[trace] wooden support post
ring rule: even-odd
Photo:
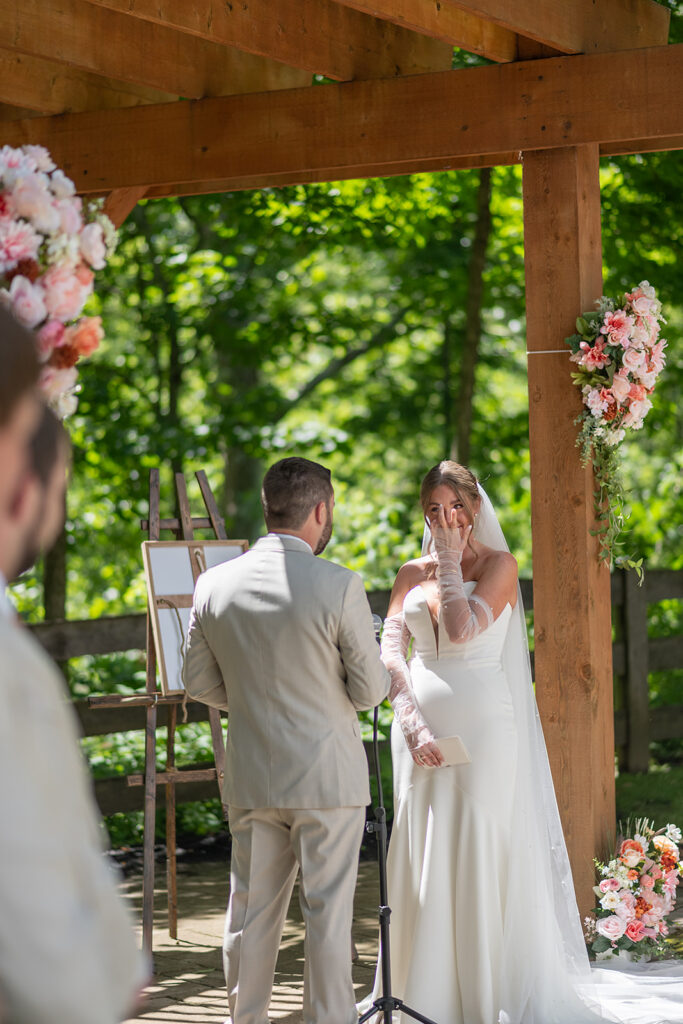
[[[610,593],[610,575],[606,564],[598,562],[598,541],[588,531],[594,526],[592,470],[582,468],[575,443],[577,428],[573,421],[581,408],[580,396],[570,377],[571,366],[563,339],[574,331],[577,315],[593,307],[602,290],[598,145],[592,144],[564,149],[524,152],[523,175],[530,416],[536,691],[581,914],[585,915],[593,904],[594,857],[604,852],[607,836],[615,831],[614,743]]]
[[[177,705],[170,705],[168,711],[166,772],[169,777],[166,783],[166,853],[167,863],[168,925],[170,937],[174,939],[178,938],[177,927],[178,916],[177,911],[177,876],[176,835],[176,802],[175,781],[172,774],[175,767],[175,735],[177,719]]]
[[[639,586],[635,572],[626,572],[624,583],[624,607],[623,611],[626,672],[625,701],[627,717],[626,770],[630,772],[647,772],[649,765],[649,748],[650,736],[649,713],[647,593],[645,586]]]

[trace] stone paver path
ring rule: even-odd
[[[168,934],[164,891],[160,890],[155,896],[154,965],[155,976],[148,990],[145,1003],[135,1020],[158,1024],[221,1024],[228,1016],[221,955],[222,937],[228,886],[228,864],[207,861],[178,865],[178,940],[171,939]],[[270,1012],[271,1021],[286,1024],[302,1024],[303,963],[303,930],[297,892],[295,888],[279,956]],[[354,966],[354,979],[358,1000],[369,991],[374,979],[378,932],[377,909],[379,898],[376,862],[363,861],[360,866],[355,905],[353,935],[359,957]],[[133,875],[121,883],[121,889],[137,920],[141,918],[141,875]]]
[[[221,955],[222,936],[228,885],[228,863],[200,862],[178,864],[179,938],[173,941],[168,934],[164,890],[156,894],[154,942],[154,979],[148,990],[146,1001],[135,1021],[146,1021],[152,1024],[223,1024],[228,1014]],[[283,936],[269,1016],[272,1021],[284,1024],[302,1024],[303,928],[297,893],[295,889]],[[374,861],[361,861],[355,903],[353,935],[359,956],[353,970],[357,1000],[368,994],[374,980],[378,932],[377,909],[379,900],[377,866]],[[134,875],[121,883],[121,889],[137,920],[141,919],[141,875]],[[672,942],[678,956],[683,956],[683,903],[675,915]]]

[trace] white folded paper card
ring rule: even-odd
[[[451,736],[449,737],[437,738],[436,742],[444,759],[444,765],[455,765],[471,763],[471,758],[465,745],[460,736]]]

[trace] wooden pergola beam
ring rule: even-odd
[[[598,6],[593,0],[574,0],[562,2],[547,0],[443,0],[439,4],[429,0],[335,0],[344,6],[447,41],[454,45],[496,61],[509,61],[518,59],[517,36],[525,37],[561,53],[582,53],[614,51],[665,44],[668,38],[669,10],[652,0],[602,0]]]
[[[683,138],[683,44],[607,55],[583,55],[428,74],[412,78],[324,85],[319,87],[170,104],[11,122],[3,126],[2,139],[13,146],[35,141],[46,146],[83,193],[100,193],[127,186],[158,188],[194,183],[254,179],[264,186],[286,176],[302,181],[377,174],[418,172],[436,161],[459,161],[459,165],[481,165],[488,158],[505,153],[599,143],[610,153],[629,152],[646,140]]]
[[[311,76],[306,72],[179,32],[165,26],[155,25],[93,6],[80,0],[24,0],[19,4],[12,0],[0,0],[0,40],[10,42],[14,52],[63,64],[95,74],[188,98],[226,95],[256,90],[260,91],[308,84]]]
[[[57,63],[0,48],[0,102],[48,114],[53,114],[94,109],[106,109],[143,104],[172,102],[178,99],[177,95],[112,80]]]
[[[446,7],[463,9],[473,16],[490,21],[509,31],[565,53],[595,53],[664,45],[668,39],[670,13],[667,8],[652,0],[575,0],[466,0],[441,0]]]
[[[328,0],[251,0],[247,3],[218,3],[213,0],[116,0],[88,0],[91,6],[126,17],[131,25],[147,23],[148,27],[162,28],[287,64],[338,81],[418,74],[435,69],[433,41],[392,23],[372,18]],[[450,67],[450,52],[447,47],[440,50],[440,67]],[[501,33],[493,27],[492,36]]]

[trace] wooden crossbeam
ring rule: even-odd
[[[598,0],[560,0],[441,0],[443,7],[460,9],[472,16],[492,22],[509,31],[565,53],[586,53],[614,51],[662,45],[668,41],[670,13],[667,8],[653,0]]]
[[[0,0],[0,39],[6,43],[10,40],[14,51],[64,64],[113,79],[159,90],[187,98],[228,95],[257,89],[261,91],[307,84],[311,80],[308,73],[186,34],[161,25],[154,25],[77,0],[24,0],[19,4],[14,0]]]
[[[517,59],[517,36],[514,32],[447,2],[435,3],[431,0],[336,0],[340,5],[390,22],[418,33],[422,33],[497,62],[507,62]]]
[[[156,27],[169,29],[284,63],[338,81],[417,74],[450,66],[450,48],[434,47],[433,41],[394,24],[369,17],[328,0],[251,0],[247,3],[218,3],[213,0],[163,0],[89,0],[90,4],[107,11],[127,15],[130,22],[147,23]],[[435,52],[440,63],[435,65]]]
[[[459,161],[460,166],[481,165],[485,158],[522,151],[601,142],[613,152],[633,152],[634,141],[665,139],[669,146],[683,138],[683,44],[605,55],[581,55],[421,75],[411,78],[323,85],[311,88],[81,114],[8,123],[2,126],[2,141],[14,145],[32,142],[45,144],[82,192],[100,193],[135,185],[155,188],[223,181],[257,179],[262,186],[285,176],[301,181],[376,174],[417,172],[436,161]]]
[[[54,62],[0,48],[0,102],[48,114],[139,105],[143,103],[162,103],[177,100],[177,95],[112,80]]]

